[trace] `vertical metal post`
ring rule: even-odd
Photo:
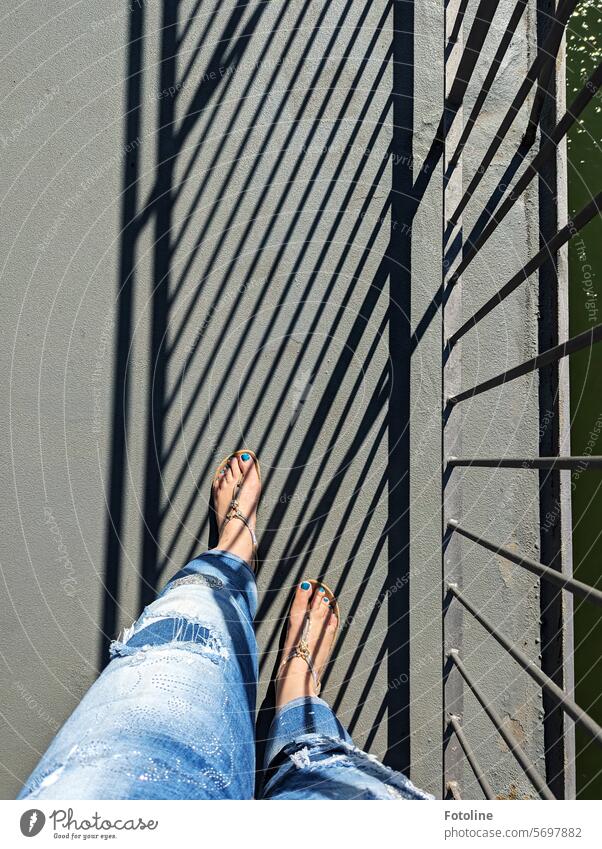
[[[390,520],[388,532],[388,586],[400,586],[394,602],[388,601],[388,679],[398,684],[389,688],[387,696],[388,732],[387,765],[406,773],[410,772],[410,580],[410,449],[409,413],[410,406],[412,238],[400,236],[397,226],[399,222],[412,223],[416,208],[412,202],[412,173],[407,164],[412,161],[413,89],[413,2],[393,4],[393,154],[391,208],[391,242],[388,254],[390,274],[389,283],[389,353],[391,365],[388,418],[388,468],[389,484],[388,505]]]
[[[540,558],[543,563],[568,576],[572,574],[570,482],[570,471],[542,471],[540,475]],[[543,671],[559,686],[571,693],[573,685],[572,597],[542,580],[540,596],[541,618],[541,663]],[[539,452],[541,456],[570,455],[570,425],[568,361],[561,361],[541,369],[539,387]],[[547,349],[568,339],[568,266],[565,246],[563,250],[549,256],[539,271],[539,351]],[[544,714],[544,735],[547,781],[556,798],[573,798],[575,794],[574,749],[574,728],[572,722],[545,691],[542,695]],[[539,230],[540,244],[544,243],[567,222],[566,188],[566,151],[564,142],[558,146],[557,156],[547,159],[539,179]],[[544,95],[540,121],[539,146],[543,144],[564,111],[565,96],[564,49],[560,50],[555,73],[550,76]],[[555,7],[554,0],[537,0],[537,32],[538,46],[544,42],[549,32]]]

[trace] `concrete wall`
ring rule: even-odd
[[[540,350],[554,343],[542,342],[545,329],[555,320],[556,273],[552,267],[533,275],[457,344],[444,370],[444,394],[462,391],[534,356]],[[557,396],[547,407],[543,403],[538,371],[462,402],[451,410],[445,429],[445,454],[466,457],[526,457],[558,453],[558,447],[541,450],[546,437],[555,427]],[[444,486],[444,514],[474,532],[533,558],[549,562],[545,531],[540,531],[540,475],[530,469],[455,468]],[[562,773],[546,764],[543,725],[544,707],[540,688],[470,614],[452,601],[446,648],[456,647],[483,695],[539,771],[558,792],[562,785]],[[542,603],[539,579],[466,539],[455,537],[444,555],[444,574],[451,573],[480,612],[537,664],[542,656],[540,617],[552,619],[551,605]],[[467,320],[540,250],[540,238],[549,238],[562,223],[555,224],[546,237],[540,226],[540,187],[535,179],[466,270],[445,308],[445,339]],[[447,187],[446,218],[451,215],[474,175],[534,57],[537,44],[538,4],[529,2],[474,129],[463,151],[459,184]],[[537,794],[469,688],[461,685],[458,672],[451,671],[450,684],[464,692],[459,704],[464,731],[495,792],[502,798],[537,798]],[[482,228],[481,214],[488,204],[493,210],[506,190],[524,170],[523,156],[517,154],[533,102],[529,97],[499,148],[447,245],[451,273],[460,257],[453,244],[470,245]],[[503,1],[498,6],[465,98],[459,124],[466,120],[516,3]],[[482,798],[482,792],[463,756],[457,769],[463,798]],[[468,3],[464,27],[465,39],[478,3]],[[557,202],[550,187],[549,208]],[[536,153],[536,146],[526,155],[526,162]]]

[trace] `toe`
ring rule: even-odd
[[[329,599],[323,587],[318,586],[312,600],[311,621],[311,645],[315,663],[317,669],[321,671],[323,665],[328,655],[332,639],[329,640],[327,623],[329,622],[331,615],[331,608]]]
[[[320,678],[330,654],[336,630],[336,617],[331,607],[325,604],[322,606],[327,607],[326,615],[319,623],[319,632],[314,632],[314,648],[313,646],[315,666],[319,671]]]
[[[297,586],[289,614],[289,623],[285,646],[285,655],[295,645],[298,643],[301,636],[307,612],[311,597],[311,584],[307,581],[301,581],[301,583]]]
[[[213,483],[213,487],[215,494],[219,493],[223,480],[224,476],[223,467],[220,467],[216,473],[215,479]]]
[[[297,587],[291,607],[290,613],[291,621],[297,623],[305,618],[311,597],[311,584],[303,579]]]
[[[258,488],[259,482],[259,478],[256,465],[252,455],[244,451],[237,456],[238,466],[248,485],[253,489]]]
[[[243,451],[237,457],[240,469],[246,474],[254,468],[255,466],[253,458],[248,452]]]
[[[329,600],[323,587],[319,584],[312,599],[312,617],[316,616],[323,620],[325,619],[330,610]]]
[[[238,478],[243,470],[239,455],[234,454],[230,459],[229,462],[232,471],[233,477]]]

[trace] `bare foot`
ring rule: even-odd
[[[220,471],[213,485],[213,498],[219,532],[218,548],[236,554],[252,566],[254,557],[253,537],[250,529],[255,533],[257,507],[261,492],[261,486],[256,466],[251,455],[243,451],[239,454],[232,455]],[[238,508],[248,521],[248,528],[241,519],[234,516],[224,524],[240,474],[244,475],[244,481],[238,493]]]
[[[309,581],[303,581],[296,590],[289,615],[288,628],[282,658],[286,659],[302,638],[305,622],[308,615],[310,624],[307,640],[315,672],[320,681],[332,647],[337,628],[337,616],[323,588],[318,584],[315,589]],[[291,700],[303,696],[317,696],[314,679],[306,661],[300,657],[294,657],[279,668],[276,681],[276,708],[280,708]]]

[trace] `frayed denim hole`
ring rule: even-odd
[[[165,591],[179,586],[191,584],[192,585],[200,585],[205,586],[211,589],[223,589],[225,583],[218,577],[201,573],[193,573],[176,579],[168,583]]]
[[[134,627],[127,629],[121,638],[110,644],[110,657],[124,657],[155,649],[182,649],[197,653],[205,654],[216,661],[221,658],[227,658],[228,654],[221,638],[211,629],[201,623],[192,621],[181,617],[163,617],[147,623],[143,622],[139,628]]]
[[[397,798],[398,792],[404,798],[433,799],[431,795],[419,789],[402,773],[397,772],[382,764],[375,756],[363,751],[352,744],[317,734],[310,734],[286,746],[283,751],[296,769],[313,771],[332,766],[356,768],[367,776],[380,782],[390,796]]]

